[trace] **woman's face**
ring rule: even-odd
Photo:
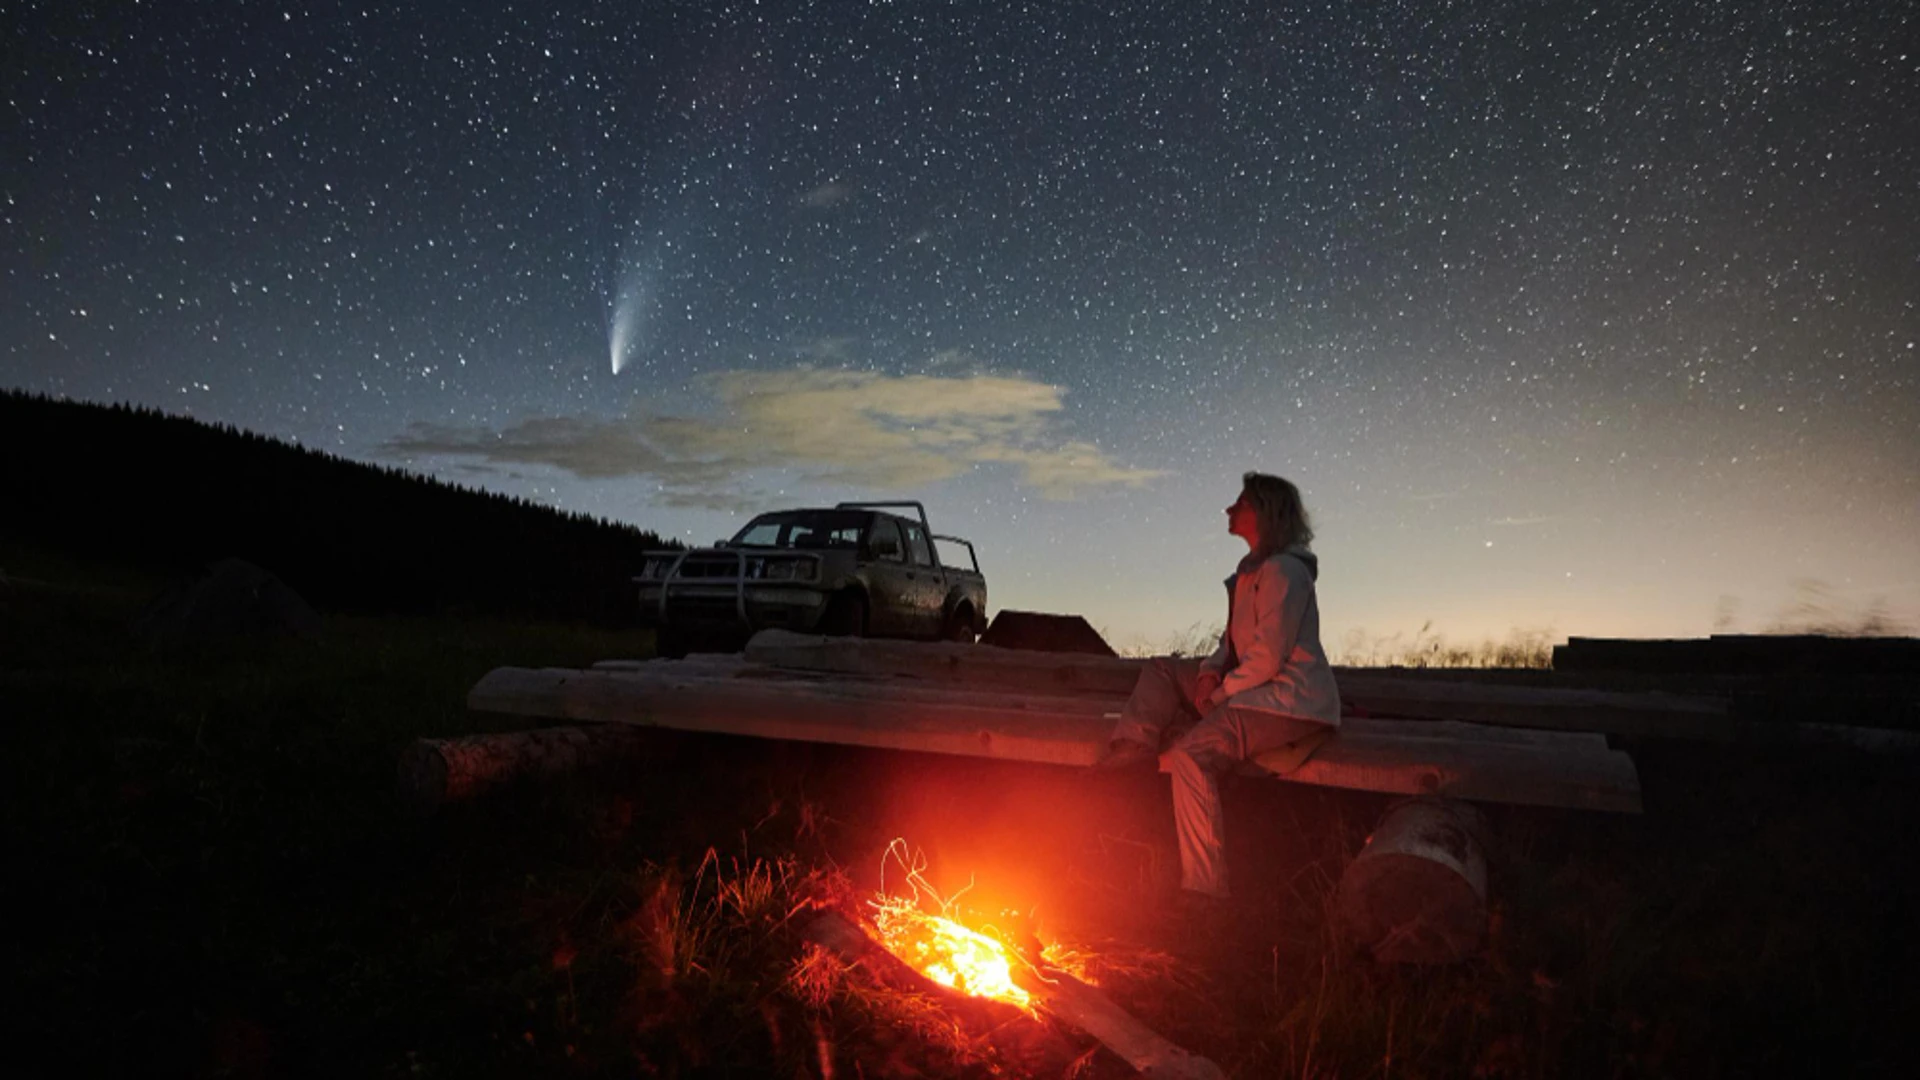
[[[1229,534],[1246,539],[1250,544],[1257,545],[1259,540],[1259,525],[1257,513],[1243,491],[1235,502],[1226,508]]]

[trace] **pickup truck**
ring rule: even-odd
[[[973,642],[986,626],[986,583],[971,542],[955,537],[933,535],[920,502],[841,502],[830,508],[792,509],[761,514],[748,522],[734,537],[711,548],[645,552],[643,570],[636,578],[641,624],[656,628],[658,655],[678,658],[697,648],[737,648],[755,631],[774,627],[812,633]],[[936,541],[965,552],[967,567],[947,565]]]

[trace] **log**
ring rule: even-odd
[[[1017,958],[1013,965],[1014,982],[1029,994],[1035,1011],[1071,1028],[1091,1036],[1145,1077],[1175,1080],[1221,1080],[1225,1076],[1214,1062],[1187,1051],[1158,1035],[1095,989],[1051,967],[1042,971]],[[918,974],[874,940],[863,927],[836,912],[826,913],[807,926],[802,937],[828,950],[848,964],[866,966],[885,983],[899,985],[906,971],[931,994],[952,993]]]
[[[1191,1053],[1156,1033],[1092,987],[1056,969],[1039,970],[1016,964],[1013,970],[1015,983],[1028,992],[1036,1009],[1094,1037],[1144,1077],[1177,1080],[1224,1080],[1224,1072],[1210,1059]]]
[[[1524,686],[1372,674],[1345,668],[1335,674],[1345,703],[1369,714],[1390,718],[1456,720],[1488,725],[1745,744],[1840,745],[1880,753],[1920,751],[1920,735],[1841,725],[1759,721],[1735,715],[1725,697]],[[984,693],[1012,691],[1050,699],[1044,708],[1054,711],[1089,709],[1060,702],[1113,698],[1109,711],[1117,712],[1136,679],[1142,660],[1042,653],[979,646],[822,637],[771,629],[755,636],[746,649],[746,665],[891,683],[914,682],[943,689],[966,689]],[[708,670],[722,670],[731,658],[709,657],[702,660]],[[615,662],[638,673],[646,662]]]
[[[897,697],[883,684],[863,683],[851,694],[838,683],[715,676],[712,667],[673,670],[659,675],[602,670],[500,668],[486,675],[468,694],[470,709],[560,720],[618,722],[686,730],[1076,766],[1091,765],[1107,744],[1113,722],[1109,715],[1082,710],[1057,712],[981,704],[968,690],[944,695],[925,685]],[[1354,719],[1304,764],[1280,777],[1288,781],[1401,794],[1445,794],[1459,798],[1636,813],[1641,810],[1637,776],[1627,755],[1606,748],[1603,736],[1427,722]]]
[[[1303,783],[1405,795],[1442,795],[1467,800],[1639,814],[1642,810],[1637,772],[1627,754],[1609,749],[1602,735],[1500,728],[1454,722],[1374,720],[1355,718],[1344,721],[1339,736],[1283,779]]]
[[[765,666],[739,656],[715,657],[710,660],[604,661],[593,664],[590,670],[618,674],[633,681],[685,685],[698,680],[756,680],[764,683],[822,687],[844,696],[901,702],[920,701],[1035,712],[1093,715],[1116,719],[1127,698],[1107,693],[1067,694],[1020,693],[1001,686],[978,686],[962,683],[936,683],[900,676],[851,674]]]
[[[1487,935],[1487,871],[1483,840],[1485,823],[1469,806],[1450,800],[1416,798],[1389,809],[1360,853],[1343,874],[1335,896],[1335,925],[1341,936],[1385,963],[1436,964],[1456,962],[1479,951]]]
[[[501,668],[487,674],[468,694],[469,709],[563,720],[616,722],[681,730],[1067,765],[1090,765],[1104,745],[1113,721],[1090,713],[1061,714],[838,694],[831,684],[812,685],[748,679],[635,679],[622,674],[578,670]]]
[[[859,923],[837,912],[829,911],[803,926],[800,938],[825,950],[850,968],[862,969],[875,982],[892,991],[916,994],[945,1002],[954,1019],[966,1027],[983,1034],[986,1040],[1011,1059],[1008,1063],[1018,1075],[1073,1075],[1075,1063],[1086,1057],[1093,1047],[1068,1040],[1058,1029],[1034,1021],[1031,1016],[1006,1003],[970,997],[933,981],[884,948]]]
[[[1401,718],[1458,720],[1486,724],[1571,731],[1727,741],[1737,737],[1739,725],[1729,717],[1729,705],[1724,698],[1650,692],[1628,693],[1583,689],[1516,686],[1339,672],[1336,676],[1343,703],[1363,709],[1370,715]]]
[[[775,630],[756,633],[745,650],[747,660],[772,666],[851,674],[902,675],[948,683],[960,682],[1058,693],[1087,692],[1129,695],[1145,661],[1080,654],[1032,652],[977,644],[935,643],[828,637]]]
[[[1741,715],[1743,703],[1720,696],[1682,695],[1663,692],[1620,692],[1565,688],[1509,686],[1477,682],[1339,673],[1337,677],[1344,703],[1376,716],[1460,720],[1480,724],[1566,731],[1596,732],[1626,737],[1689,740],[1741,745],[1841,746],[1870,753],[1920,753],[1920,732]],[[1829,684],[1814,701],[1830,705],[1839,692]]]
[[[399,763],[399,783],[402,795],[423,811],[448,803],[470,799],[517,781],[552,778],[634,757],[643,737],[632,726],[620,724],[596,724],[444,739],[418,739],[402,753]]]
[[[1559,671],[1618,671],[1705,674],[1739,674],[1772,675],[1788,672],[1817,676],[1852,674],[1904,675],[1920,668],[1920,639],[1908,637],[1852,637],[1813,635],[1716,635],[1703,639],[1616,639],[1572,638],[1564,645],[1554,646],[1552,664]]]

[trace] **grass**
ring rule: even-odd
[[[1551,665],[1555,637],[1550,630],[1513,629],[1502,642],[1489,638],[1476,642],[1453,642],[1427,622],[1411,638],[1399,633],[1385,636],[1371,636],[1361,629],[1349,632],[1333,662],[1345,666],[1426,669],[1492,668],[1513,669],[1548,669]]]
[[[1419,669],[1463,668],[1549,669],[1556,639],[1550,630],[1512,630],[1503,642],[1488,638],[1476,643],[1454,642],[1435,630],[1429,621],[1410,637],[1404,634],[1372,635],[1361,629],[1350,632],[1329,659],[1336,665],[1359,667],[1393,667]],[[1204,657],[1212,652],[1224,631],[1224,623],[1198,622],[1158,639],[1133,641],[1118,651],[1123,655],[1137,657],[1162,656]]]
[[[647,650],[637,634],[468,620],[329,618],[320,638],[185,655],[153,654],[128,637],[125,625],[158,581],[11,550],[0,595],[0,697],[7,721],[8,963],[24,993],[9,1012],[40,1056],[27,1073],[85,1074],[132,1067],[174,1075],[977,1076],[1059,1075],[1062,1062],[1015,1038],[1024,1022],[912,992],[822,954],[801,932],[821,908],[858,912],[894,835],[924,846],[949,895],[975,871],[980,910],[1035,903],[1043,932],[1072,948],[1111,996],[1160,1032],[1244,1076],[1507,1077],[1906,1072],[1904,1018],[1920,1014],[1912,957],[1916,809],[1911,765],[1873,758],[1636,746],[1649,812],[1638,819],[1494,807],[1493,935],[1482,959],[1436,970],[1385,969],[1345,949],[1329,932],[1334,884],[1389,801],[1383,797],[1250,782],[1229,789],[1230,852],[1241,898],[1219,923],[1183,922],[1153,898],[1173,870],[1165,781],[1098,781],[1056,769],[658,733],[635,771],[517,789],[423,818],[397,795],[394,761],[411,739],[523,725],[464,712],[464,690],[498,664],[571,666]],[[1123,1075],[1111,1057],[1081,1061],[1082,1076]]]

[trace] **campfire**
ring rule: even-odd
[[[1031,1012],[1031,996],[1014,982],[1012,966],[1022,961],[1001,941],[944,916],[924,913],[912,901],[892,896],[875,901],[873,922],[882,946],[934,982],[968,995],[1001,1001]]]
[[[959,898],[972,888],[972,883],[951,897],[943,896],[924,878],[925,862],[918,852],[911,852],[903,840],[895,838],[883,856],[881,893],[871,902],[873,926],[883,947],[932,981],[967,995],[1001,1001],[1032,1013],[1031,995],[1015,982],[1014,966],[1031,963],[989,926],[977,930],[960,922]],[[896,865],[905,872],[906,894],[893,894],[885,888],[887,866]],[[939,909],[937,915],[924,909],[929,906]]]
[[[966,995],[1001,1002],[1022,1010],[1036,1022],[1051,1022],[1089,1034],[1141,1074],[1178,1080],[1218,1080],[1223,1075],[1212,1062],[1188,1052],[1147,1029],[1085,981],[1086,973],[1071,951],[1055,943],[1044,945],[1025,929],[1026,918],[1014,912],[1002,920],[1012,933],[986,920],[972,927],[958,901],[973,885],[949,897],[939,894],[925,878],[925,860],[897,838],[883,857],[881,889],[870,903],[871,915],[862,927],[834,912],[825,913],[810,927],[809,939],[853,963],[867,950],[883,951],[933,983]],[[885,883],[889,865],[904,870],[905,890],[891,893]]]

